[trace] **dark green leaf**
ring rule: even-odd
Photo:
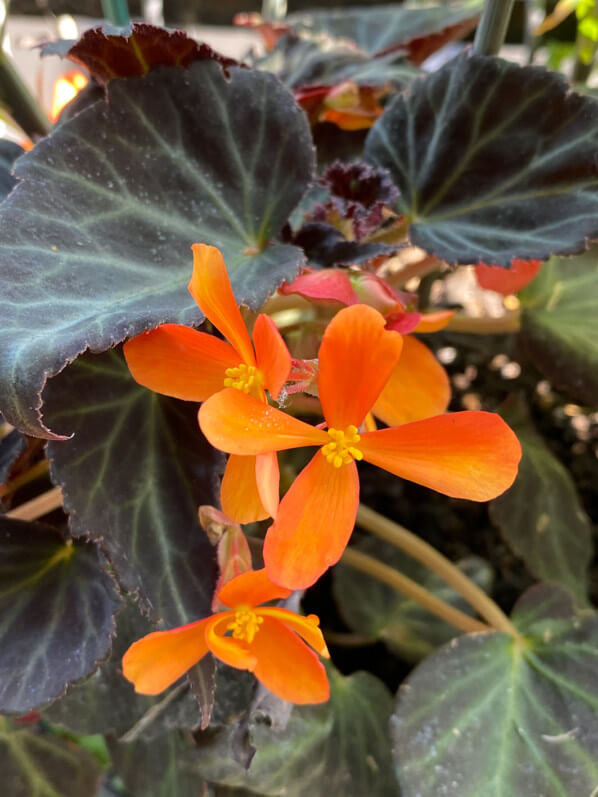
[[[138,694],[134,690],[133,685],[123,677],[121,665],[122,656],[131,644],[152,630],[149,621],[142,616],[134,605],[129,604],[117,615],[116,634],[110,659],[101,665],[94,675],[83,683],[71,685],[66,694],[44,711],[43,717],[77,734],[115,734],[119,737],[130,734],[148,741],[174,728],[198,726],[200,717],[197,703],[183,683],[156,697],[150,697]]]
[[[378,581],[341,563],[334,570],[334,595],[341,615],[351,629],[384,642],[392,650],[405,659],[416,661],[431,653],[434,649],[460,633],[455,628],[432,615],[418,604]],[[466,601],[426,568],[393,547],[373,537],[366,537],[355,547],[390,565],[419,583],[437,597],[469,614],[474,614]],[[476,557],[470,557],[457,563],[458,567],[479,586],[487,591],[491,589],[493,578],[492,569],[485,561]]]
[[[4,483],[9,479],[11,470],[17,459],[24,451],[27,445],[27,441],[25,436],[17,430],[13,430],[0,439],[0,484]]]
[[[346,43],[327,36],[313,38],[305,38],[289,34],[280,39],[272,51],[253,62],[253,66],[274,73],[283,83],[291,88],[311,86],[331,86],[349,80],[361,85],[380,87],[390,84],[396,88],[408,86],[420,73],[406,62],[402,54],[392,53],[373,59]]]
[[[128,792],[135,797],[200,797],[204,794],[197,753],[192,741],[179,732],[173,731],[149,742],[139,740],[128,744],[109,738],[108,743],[115,772],[122,780]]]
[[[374,676],[361,672],[346,678],[330,668],[331,698],[328,703],[316,706],[294,706],[286,728],[274,727],[257,709],[248,718],[248,742],[256,751],[247,770],[233,759],[232,746],[238,739],[238,728],[208,731],[198,737],[201,771],[206,779],[229,786],[244,788],[261,795],[278,795],[283,793],[288,797],[322,797],[336,795],[347,797],[393,797],[399,793],[392,769],[388,730],[391,702],[385,687]]]
[[[370,243],[347,240],[341,232],[329,224],[317,222],[310,222],[301,227],[293,237],[293,242],[304,249],[309,264],[315,264],[322,267],[333,267],[337,265],[348,265],[359,263],[382,254],[388,255],[396,251],[397,247],[375,242]]]
[[[598,315],[596,311],[598,300],[598,249],[594,246],[586,253],[574,259],[554,258],[544,264],[538,276],[521,292],[520,297],[523,306],[521,324],[521,339],[532,360],[556,386],[565,390],[573,397],[591,406],[598,406]]]
[[[515,552],[523,559],[530,573],[538,579],[556,582],[568,588],[581,606],[587,604],[588,578],[588,566],[592,556],[592,529],[590,521],[582,506],[574,484],[568,471],[553,454],[533,426],[525,405],[521,400],[504,407],[503,416],[516,433],[522,445],[523,455],[516,481],[510,489],[490,504],[491,517],[500,528],[504,538]]]
[[[563,76],[535,67],[522,67],[498,58],[464,54],[412,86],[408,96],[396,96],[370,131],[366,143],[366,157],[375,164],[388,168],[401,192],[397,209],[411,221],[410,241],[450,263],[490,263],[509,267],[513,258],[544,259],[555,253],[570,254],[584,250],[587,238],[598,237],[598,160],[594,157],[598,142],[598,102],[571,92]]]
[[[222,455],[207,444],[198,427],[196,405],[164,397],[141,387],[133,380],[119,351],[113,351],[100,355],[86,355],[51,382],[46,391],[48,420],[60,431],[74,436],[69,440],[49,444],[48,451],[55,480],[61,484],[73,534],[101,540],[122,585],[137,594],[144,609],[170,628],[209,614],[216,574],[214,550],[198,523],[197,506],[217,503],[217,472],[222,466]]]
[[[0,717],[0,765],[2,794],[8,797],[95,797],[101,777],[101,772],[93,756],[83,749],[54,736],[44,735],[22,728],[16,728],[9,723],[7,719]]]
[[[108,87],[108,102],[98,101],[57,128],[32,151],[19,160],[16,171],[21,182],[3,204],[0,214],[3,297],[0,302],[0,385],[4,414],[14,425],[48,437],[39,418],[43,383],[86,349],[99,352],[132,335],[166,321],[196,323],[202,318],[186,289],[191,273],[191,244],[200,241],[222,248],[238,300],[257,308],[283,279],[292,279],[304,257],[298,248],[272,242],[307,186],[313,167],[313,149],[308,123],[289,92],[269,74],[234,67],[226,78],[219,63],[199,60],[186,69],[158,68],[144,77],[112,81]]]
[[[20,146],[13,142],[8,140],[0,140],[0,202],[10,193],[16,181],[12,174],[13,163],[24,151]]]
[[[570,597],[557,587],[542,586],[530,589],[516,607],[512,618],[526,638],[521,647],[503,632],[460,636],[420,664],[399,691],[396,712],[391,723],[396,766],[404,797],[504,797],[508,796],[565,797],[593,794],[598,782],[598,681],[595,674],[598,657],[598,618],[594,614],[574,616]]]
[[[424,7],[389,5],[370,6],[301,12],[288,15],[285,20],[293,29],[316,31],[351,40],[371,55],[393,49],[404,48],[408,51],[411,42],[437,34],[446,33],[427,54],[453,39],[465,34],[467,30],[473,28],[482,4],[482,0],[467,0],[449,5],[441,4]],[[467,28],[448,33],[447,29],[459,25],[465,21],[470,22]],[[421,51],[416,48],[415,52],[419,52],[421,61]],[[421,48],[421,41],[416,43]]]
[[[94,544],[67,541],[51,527],[0,517],[0,712],[24,713],[60,695],[68,683],[89,675],[109,652],[117,602],[113,579],[105,572],[106,562]]]

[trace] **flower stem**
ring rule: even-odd
[[[492,628],[509,634],[519,641],[521,638],[520,634],[497,604],[459,569],[434,548],[411,532],[360,503],[357,515],[356,523],[382,539],[392,544],[423,564],[442,579],[467,601]]]
[[[486,0],[476,34],[473,47],[474,52],[479,55],[497,55],[504,41],[515,0]]]
[[[11,117],[32,140],[47,135],[50,130],[50,122],[13,65],[7,54],[3,51],[0,42],[0,102],[5,104]]]
[[[62,493],[61,488],[57,486],[48,491],[25,503],[6,513],[5,517],[31,521],[35,520],[47,514],[62,506]]]
[[[519,309],[507,313],[503,316],[494,318],[492,317],[476,318],[458,314],[452,317],[445,328],[446,330],[454,332],[472,334],[503,334],[519,332],[521,324],[521,318]]]
[[[46,474],[49,470],[49,460],[43,459],[31,467],[26,471],[11,481],[5,484],[0,484],[0,499],[12,493],[16,490],[41,476]]]
[[[418,603],[435,615],[456,628],[464,632],[475,632],[492,630],[489,626],[475,619],[438,598],[414,581],[393,568],[364,553],[348,547],[344,553],[341,560],[344,564],[369,575],[384,583]]]
[[[130,17],[128,7],[127,0],[102,0],[101,3],[103,12],[105,19],[113,25],[120,27],[127,26],[130,22]]]

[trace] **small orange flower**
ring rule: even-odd
[[[478,283],[483,289],[495,291],[503,295],[514,294],[521,290],[536,277],[542,265],[540,260],[525,260],[514,258],[509,269],[498,266],[481,263],[475,266],[475,275]]]
[[[258,315],[253,330],[253,345],[239,310],[221,253],[217,248],[196,243],[192,247],[194,257],[193,274],[188,287],[191,294],[208,320],[224,335],[228,343],[214,336],[182,325],[164,324],[125,343],[124,352],[129,368],[136,381],[156,392],[188,401],[202,402],[224,388],[232,388],[252,396],[259,401],[266,402],[265,389],[276,399],[291,369],[291,357],[281,336],[271,319],[265,314]],[[246,523],[275,515],[278,507],[278,466],[275,454],[270,453],[257,457],[229,457],[221,488],[221,501],[224,512],[235,522]],[[265,485],[261,491],[258,484]]]
[[[237,391],[225,390],[205,402],[199,412],[200,426],[213,446],[236,455],[257,454],[305,446],[319,446],[319,450],[297,478],[282,500],[276,518],[265,539],[264,562],[273,581],[294,588],[307,587],[340,558],[353,529],[359,498],[359,484],[356,462],[363,459],[390,472],[453,497],[485,501],[497,496],[513,484],[522,450],[514,433],[497,414],[475,411],[441,415],[377,431],[359,432],[362,423],[377,401],[401,354],[402,338],[398,333],[386,330],[384,316],[366,305],[356,305],[342,309],[327,326],[320,349],[318,384],[320,400],[328,429],[316,428]]]
[[[328,659],[329,654],[315,614],[304,617],[283,608],[259,605],[266,602],[290,596],[291,591],[273,583],[264,569],[241,574],[224,585],[217,595],[218,599],[230,609],[179,628],[151,633],[131,645],[122,659],[123,672],[138,693],[155,695],[167,688],[209,652],[229,666],[251,671],[262,684],[279,697],[293,703],[304,704],[325,702],[329,697],[329,686],[325,670],[317,655],[307,645]]]

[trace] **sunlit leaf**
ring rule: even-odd
[[[404,797],[503,797],[507,795],[532,795],[556,797],[591,794],[598,783],[598,680],[595,673],[598,656],[598,620],[595,614],[576,616],[567,593],[556,587],[542,586],[530,589],[515,607],[512,618],[526,639],[520,647],[505,633],[474,634],[457,638],[421,663],[399,690],[397,705],[391,724],[396,770]]]
[[[594,246],[585,254],[574,259],[554,258],[544,264],[539,275],[519,296],[522,304],[521,339],[532,360],[556,386],[565,390],[574,398],[591,406],[598,406],[598,314],[596,310],[598,299],[598,249]]]
[[[464,35],[475,26],[475,22],[482,7],[482,0],[467,0],[463,2],[422,6],[418,4],[396,5],[379,5],[300,12],[289,14],[284,21],[296,30],[307,30],[328,33],[336,37],[349,39],[371,55],[402,48],[409,52],[412,43],[422,48],[422,38],[437,36],[436,42],[428,44],[428,54],[449,41]],[[414,53],[419,53],[421,62],[421,50],[414,47]]]
[[[70,513],[71,533],[101,540],[121,583],[138,597],[147,612],[170,628],[209,615],[216,574],[214,550],[198,524],[197,506],[217,503],[217,472],[222,469],[222,456],[208,445],[198,429],[196,405],[160,396],[138,385],[131,376],[119,351],[113,351],[100,355],[86,355],[50,383],[46,391],[48,420],[60,431],[74,436],[68,440],[50,443],[48,451],[55,480],[62,486],[65,506]]]
[[[50,434],[40,424],[40,392],[45,382],[85,350],[102,351],[129,336],[166,321],[197,323],[202,319],[186,288],[191,272],[191,243],[203,242],[221,247],[238,300],[257,308],[283,279],[292,279],[304,258],[300,249],[273,241],[307,186],[313,166],[313,149],[308,123],[289,92],[267,73],[233,67],[226,74],[215,61],[198,61],[186,69],[161,67],[142,77],[109,82],[107,103],[101,99],[63,123],[18,162],[16,172],[21,182],[1,206],[0,269],[3,289],[0,301],[0,389],[3,413],[15,425],[41,436]]]
[[[582,506],[574,483],[569,472],[554,455],[535,429],[523,402],[512,402],[504,408],[503,416],[515,432],[522,445],[523,455],[515,483],[509,490],[490,503],[491,517],[500,528],[504,538],[515,552],[522,557],[529,571],[536,578],[561,584],[570,590],[581,606],[587,604],[588,568],[592,555],[592,525]]]
[[[6,797],[95,797],[102,774],[95,759],[83,749],[54,736],[39,733],[23,728],[16,728],[5,718],[0,717],[0,771],[2,775],[2,789]]]
[[[598,162],[594,156],[598,143],[598,102],[572,92],[563,76],[535,67],[522,67],[498,58],[464,53],[436,72],[413,84],[408,96],[397,95],[367,135],[366,158],[375,164],[389,169],[401,193],[396,208],[411,221],[410,238],[414,244],[451,263],[484,263],[509,266],[513,258],[544,260],[554,253],[571,254],[584,250],[587,238],[598,237]]]
[[[22,714],[60,695],[68,683],[89,675],[109,652],[114,625],[117,597],[113,580],[105,571],[106,561],[93,543],[67,541],[51,527],[0,517],[0,712]]]

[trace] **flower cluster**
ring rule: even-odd
[[[131,373],[140,383],[162,393],[201,403],[199,424],[209,443],[230,455],[220,495],[225,514],[239,523],[272,516],[263,549],[265,570],[238,575],[221,588],[216,599],[231,609],[179,629],[151,634],[130,647],[123,662],[125,674],[141,692],[155,693],[165,688],[209,651],[231,666],[252,670],[258,679],[278,695],[294,702],[318,702],[327,698],[326,675],[318,659],[299,637],[323,656],[327,651],[315,617],[302,618],[284,609],[258,605],[311,585],[342,556],[354,526],[360,496],[357,463],[362,460],[399,476],[453,497],[485,502],[506,490],[515,478],[521,451],[517,437],[497,414],[478,411],[445,414],[450,396],[447,375],[426,347],[413,337],[400,335],[383,310],[396,313],[400,296],[390,294],[376,278],[348,285],[342,273],[301,283],[295,290],[344,289],[344,306],[327,325],[319,347],[316,386],[324,422],[313,426],[272,405],[291,373],[292,358],[270,317],[259,314],[253,327],[253,344],[238,308],[219,250],[196,243],[194,247],[194,270],[189,289],[207,318],[228,340],[170,323],[127,342],[125,352]],[[317,450],[279,502],[278,451],[307,446]],[[377,430],[373,414],[388,426]]]

